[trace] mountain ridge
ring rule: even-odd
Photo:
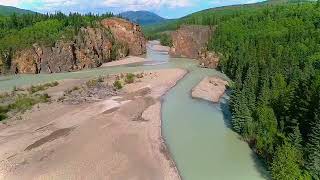
[[[0,15],[4,16],[8,16],[14,14],[14,13],[19,14],[26,14],[30,13],[31,14],[35,14],[36,12],[29,10],[17,8],[18,7],[8,6],[0,5]]]
[[[142,25],[146,25],[155,24],[161,23],[166,21],[169,20],[160,16],[155,13],[148,11],[127,11],[119,14],[119,16],[126,19],[131,21],[132,22]]]

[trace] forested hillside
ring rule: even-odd
[[[232,121],[233,129],[240,134],[263,160],[267,163],[273,179],[280,180],[309,179],[320,179],[320,1],[312,3],[295,3],[276,5],[270,5],[265,3],[240,7],[229,7],[212,10],[208,10],[188,16],[170,24],[163,24],[156,27],[150,27],[145,29],[149,36],[163,31],[172,30],[183,24],[217,25],[217,30],[208,46],[209,50],[221,53],[220,69],[230,77],[233,81],[231,100]]]
[[[14,14],[35,14],[35,12],[27,10],[21,9],[15,7],[7,6],[0,5],[0,15],[7,16]]]
[[[12,57],[17,51],[31,47],[35,43],[41,46],[52,46],[58,39],[68,40],[72,39],[79,31],[80,27],[95,27],[99,25],[97,21],[107,17],[114,16],[111,14],[97,15],[89,14],[85,15],[81,15],[76,13],[68,15],[64,15],[63,13],[58,13],[49,15],[35,14],[24,14],[20,15],[14,14],[10,16],[0,16],[0,73],[2,71],[4,72],[9,70],[11,65]]]

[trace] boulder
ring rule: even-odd
[[[183,25],[176,31],[171,33],[173,46],[172,47],[170,51],[170,55],[174,57],[183,57],[195,59],[198,59],[200,55],[200,51],[204,48],[206,48],[207,44],[213,33],[213,29],[212,29],[208,26],[187,25]]]
[[[141,55],[146,53],[146,40],[144,36],[141,28],[139,25],[135,24],[123,19],[117,18],[110,18],[106,19],[103,19],[101,23],[105,28],[110,29],[111,32],[117,42],[127,46],[129,50],[129,54],[135,56]]]
[[[218,67],[219,63],[219,57],[216,53],[205,50],[200,53],[199,61],[200,63],[200,67],[205,68],[209,68],[213,69]]]

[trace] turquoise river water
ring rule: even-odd
[[[170,58],[168,54],[156,52],[149,49],[145,57],[151,60],[148,62],[108,68],[100,68],[83,71],[67,73],[32,75],[20,75],[0,77],[0,90],[9,90],[16,86],[22,86],[72,78],[87,78],[114,73],[125,72],[130,72],[155,69],[170,68],[183,68],[188,70],[189,72],[177,85],[168,92],[164,98],[162,112],[162,132],[174,160],[175,161],[182,179],[187,180],[252,180],[269,179],[268,174],[263,166],[254,153],[245,142],[241,141],[238,135],[231,130],[230,125],[230,114],[228,110],[228,95],[224,96],[220,103],[214,104],[204,101],[190,98],[190,90],[206,76],[211,75],[217,75],[226,78],[223,74],[211,69],[202,69],[197,67],[197,62],[189,59],[178,59]]]

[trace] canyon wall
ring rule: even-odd
[[[109,18],[101,21],[101,27],[94,28],[88,27],[82,27],[72,41],[57,41],[53,47],[49,47],[41,46],[37,44],[33,44],[32,47],[15,53],[12,59],[11,71],[15,73],[29,73],[33,74],[42,73],[54,73],[76,71],[84,69],[95,68],[100,66],[104,63],[123,58],[129,55],[141,55],[146,52],[145,39],[140,27],[137,25],[122,19],[116,18]]]

